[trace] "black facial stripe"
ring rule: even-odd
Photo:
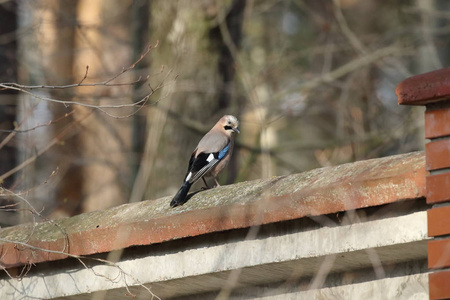
[[[223,127],[225,128],[223,129],[228,130],[232,130],[233,129],[232,126],[227,125]]]

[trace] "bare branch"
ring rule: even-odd
[[[149,54],[151,50],[159,46],[159,42],[158,40],[154,46],[148,45],[145,51],[141,55],[139,59],[134,62],[127,68],[123,68],[119,73],[110,78],[106,80],[101,82],[91,83],[84,83],[88,76],[89,66],[86,66],[86,70],[84,76],[80,82],[74,84],[62,85],[24,85],[16,83],[1,83],[0,86],[4,89],[10,89],[20,91],[35,89],[66,89],[80,87],[107,86],[125,86],[148,81],[151,77],[151,74],[144,77],[140,76],[137,80],[131,82],[117,83],[110,83],[125,73],[135,68],[137,64],[145,58]],[[155,75],[162,73],[162,69],[160,72]]]
[[[131,103],[126,103],[110,105],[98,105],[69,100],[56,99],[44,96],[31,92],[34,89],[65,89],[83,87],[90,87],[103,86],[107,87],[118,86],[127,86],[148,81],[152,76],[159,75],[164,72],[164,67],[161,68],[159,72],[153,75],[148,75],[144,77],[140,76],[135,80],[130,82],[114,83],[115,80],[125,73],[135,68],[137,64],[143,60],[150,52],[153,49],[160,45],[158,40],[154,46],[148,45],[147,47],[140,57],[128,67],[124,68],[118,73],[105,81],[92,83],[85,83],[89,73],[89,66],[86,66],[86,70],[84,76],[78,83],[65,85],[24,85],[16,83],[0,83],[0,90],[14,90],[40,100],[64,105],[66,107],[74,105],[95,109],[99,110],[109,116],[115,118],[126,118],[131,116],[138,112],[148,101],[150,97],[159,89],[163,87],[163,81],[158,84],[156,88],[152,88],[149,84],[150,92],[138,101]],[[127,107],[138,107],[137,110],[132,113],[125,116],[117,116],[110,113],[105,109],[119,109]],[[166,75],[164,79],[168,79],[168,75]],[[170,74],[171,72],[166,73]]]
[[[42,127],[46,127],[59,122],[60,121],[66,118],[74,113],[74,111],[71,111],[71,112],[64,114],[65,115],[55,120],[52,120],[43,124],[39,124],[31,128],[26,129],[22,130],[17,129],[19,126],[16,126],[16,129],[15,129],[9,130],[0,129],[0,132],[5,132],[12,133],[10,132],[19,133],[25,133],[36,130],[37,129]]]

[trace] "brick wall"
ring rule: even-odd
[[[426,145],[426,168],[429,173],[426,178],[426,193],[427,203],[433,206],[427,211],[428,221],[428,235],[433,238],[428,242],[428,266],[430,270],[429,279],[429,291],[430,299],[445,299],[450,298],[450,67],[409,78],[400,83],[396,89],[399,105],[422,105],[426,106],[425,119],[425,138],[430,140]]]

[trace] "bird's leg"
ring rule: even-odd
[[[201,177],[206,187],[202,187],[202,190],[205,190],[210,189],[210,188],[207,183],[204,177],[203,176]]]
[[[214,177],[213,177],[216,184],[215,188],[216,187],[219,187],[220,185],[216,178]]]

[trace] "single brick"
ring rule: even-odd
[[[427,211],[428,227],[428,236],[438,236],[443,235],[450,234],[450,206],[441,207],[433,208]]]
[[[438,110],[426,111],[425,116],[425,137],[429,139],[439,137],[450,136],[450,107],[444,109]]]
[[[443,140],[433,141],[426,144],[426,166],[427,170],[435,170],[445,168],[450,168],[450,139],[445,139]]]
[[[439,272],[434,272],[429,274],[429,299],[431,300],[444,299],[449,299],[450,297],[450,271],[437,271]]]
[[[441,268],[450,267],[450,238],[445,239],[436,239],[428,241],[428,269],[437,269]]]
[[[450,200],[450,173],[443,173],[445,174],[430,175],[426,177],[426,188],[427,192],[426,197],[428,204],[432,204],[446,201]]]

